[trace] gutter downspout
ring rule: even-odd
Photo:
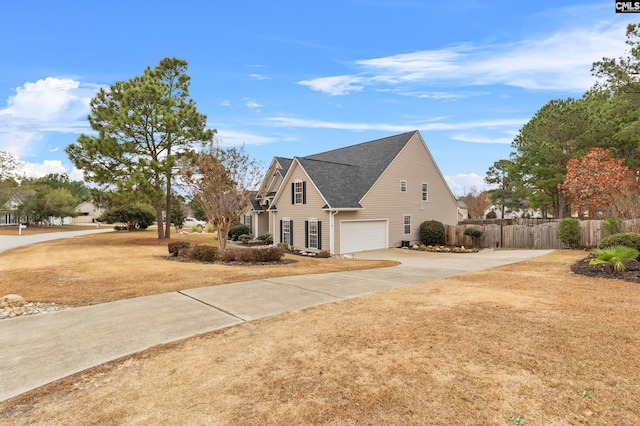
[[[339,211],[337,210],[335,211],[331,210],[329,211],[330,225],[330,253],[332,256],[335,255],[335,221],[334,216],[337,215]]]

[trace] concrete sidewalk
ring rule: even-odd
[[[124,300],[40,315],[23,317],[0,321],[0,400],[4,400],[85,369],[161,344],[285,312],[356,297],[363,295],[517,262],[548,253],[551,250],[522,250],[488,251],[472,254],[454,254],[428,253],[397,249],[388,249],[357,254],[358,259],[390,259],[402,262],[399,266],[381,269],[274,278],[208,287]]]

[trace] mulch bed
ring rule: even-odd
[[[593,266],[589,265],[590,260],[594,257],[590,256],[577,262],[571,266],[572,272],[590,277],[599,278],[616,279],[634,283],[640,283],[640,261],[633,261],[626,264],[626,271],[622,272],[618,272],[612,271],[610,267],[606,265],[601,265]]]

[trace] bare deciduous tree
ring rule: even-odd
[[[491,205],[491,201],[489,194],[485,191],[479,192],[475,187],[471,187],[470,192],[459,198],[466,204],[470,218],[473,219],[482,219],[484,216],[484,211]]]
[[[252,191],[260,181],[261,171],[257,163],[244,153],[244,148],[222,148],[214,141],[205,146],[203,150],[193,158],[190,164],[185,164],[183,168],[184,179],[190,188],[194,199],[202,205],[207,219],[217,228],[219,248],[224,250],[226,246],[227,236],[233,222],[239,218],[249,204]]]

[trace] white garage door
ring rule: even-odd
[[[369,250],[388,248],[387,239],[387,220],[375,220],[373,221],[342,221],[340,232],[340,253],[351,253]]]

